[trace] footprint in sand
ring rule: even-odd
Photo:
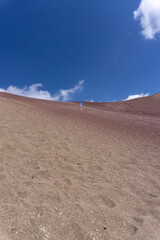
[[[126,224],[126,233],[129,233],[126,235],[131,236],[132,236],[136,234],[138,230],[138,229],[135,225],[131,224]]]
[[[154,198],[158,198],[158,196],[154,194],[150,193],[149,192],[148,196]]]
[[[69,186],[73,184],[71,180],[67,178],[64,178],[64,182],[68,185],[69,185]]]
[[[134,221],[141,226],[143,224],[144,220],[141,218],[133,217]]]
[[[135,235],[138,231],[139,230],[137,226],[121,219],[121,222],[119,218],[117,218],[117,221],[116,218],[114,219],[116,220],[114,223],[114,232],[112,227],[112,230],[109,229],[115,237],[119,236],[121,240],[122,239],[127,239],[127,240],[131,239],[131,237]],[[115,238],[113,239],[118,239],[116,238]]]
[[[82,212],[84,212],[84,210],[82,206],[80,204],[76,203],[74,207],[75,210]]]
[[[100,199],[103,204],[105,204],[108,208],[112,208],[116,207],[116,203],[108,197],[104,195],[100,195]]]

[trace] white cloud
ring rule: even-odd
[[[54,99],[58,100],[57,101],[61,100],[63,101],[67,101],[71,99],[71,96],[77,92],[81,92],[83,89],[84,80],[80,80],[82,81],[78,81],[80,82],[72,88],[70,89],[62,90],[64,89],[59,90],[59,91],[58,93],[54,95]]]
[[[44,86],[40,83],[34,84],[27,87],[21,88],[15,87],[17,86],[12,86],[12,85],[5,89],[4,88],[0,88],[0,92],[4,92],[14,94],[28,97],[33,98],[48,100],[59,101],[66,101],[71,100],[72,97],[75,93],[80,92],[84,89],[83,88],[84,80],[80,80],[78,84],[73,87],[74,88],[64,90],[62,89],[58,91],[60,92],[53,94],[55,95],[51,95],[51,93],[47,91],[39,90]]]
[[[147,39],[153,39],[158,34],[160,34],[160,0],[141,0],[141,2],[137,10],[135,11],[134,12],[134,19],[140,19],[140,22],[143,30],[142,31],[143,36]]]
[[[149,96],[149,93],[145,94],[141,93],[142,94],[130,95],[129,95],[127,99],[124,99],[124,101],[128,100],[132,100],[138,98],[146,97]]]

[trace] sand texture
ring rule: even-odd
[[[8,94],[0,93],[0,240],[160,240],[160,94],[140,99],[125,102],[105,103],[84,103],[82,112],[78,102],[71,103],[55,102],[32,99]]]

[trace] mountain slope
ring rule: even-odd
[[[94,240],[123,240],[134,239],[158,240],[160,236],[160,134],[160,121],[159,94],[149,97],[125,102],[111,103],[84,103],[82,112],[78,103],[69,103],[45,101],[27,98],[4,93],[0,93],[0,194],[0,240],[48,240]]]

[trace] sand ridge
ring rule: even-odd
[[[83,103],[83,111],[80,110],[79,103],[66,103],[46,101],[22,97],[4,93],[0,93],[0,181],[0,228],[1,240],[47,240],[122,240],[133,239],[160,240],[160,124],[160,94],[149,97],[125,102],[111,103]]]

